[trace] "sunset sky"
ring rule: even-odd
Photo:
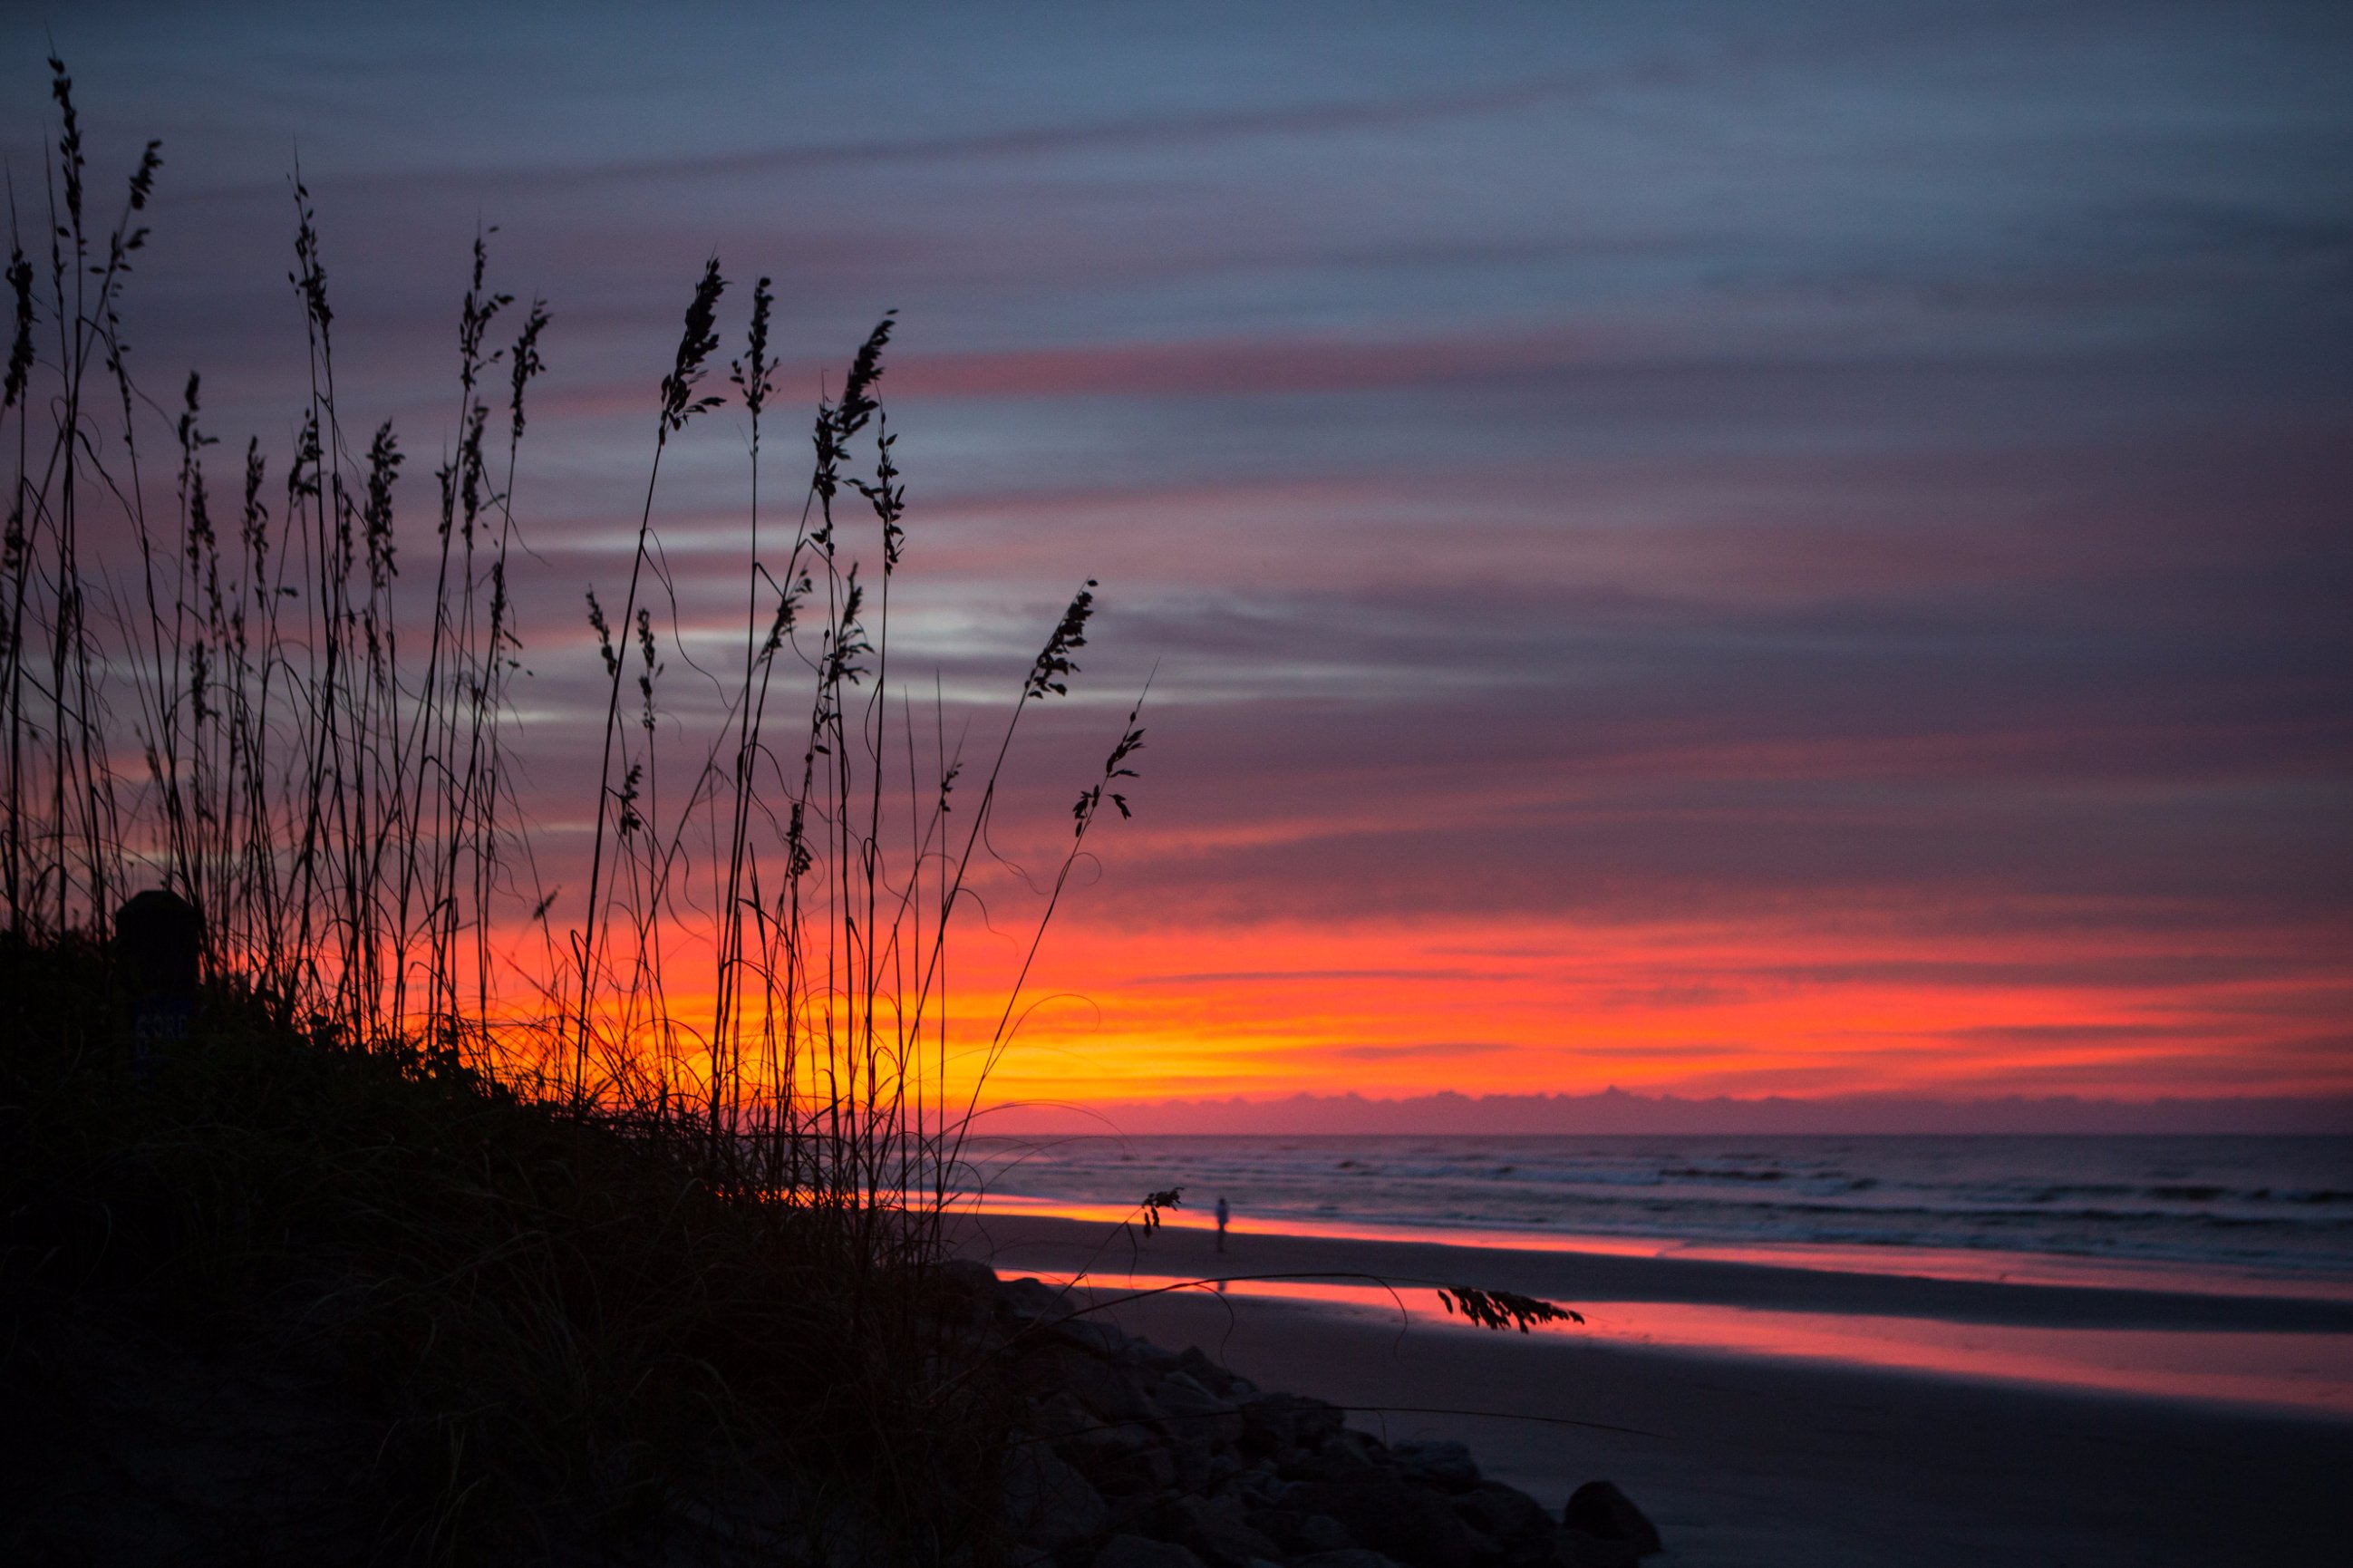
[[[286,174],[298,154],[323,229],[349,398],[417,453],[401,497],[422,529],[454,411],[454,320],[476,226],[492,224],[492,279],[554,312],[516,500],[539,561],[524,588],[537,769],[560,782],[595,741],[582,587],[626,574],[660,378],[692,280],[713,251],[732,279],[722,353],[737,353],[751,279],[776,279],[787,471],[811,402],[885,308],[902,321],[884,388],[913,506],[900,668],[940,669],[950,706],[1008,694],[1071,589],[1098,577],[1103,607],[1073,702],[1046,710],[1012,777],[1008,850],[1047,845],[1148,675],[1145,773],[1043,952],[1045,992],[996,1092],[1078,1101],[1337,1091],[2180,1096],[2353,1094],[2353,9],[2341,5],[1827,3],[1811,5],[597,6],[532,8],[5,5],[0,144],[36,240],[49,36],[70,67],[106,202],[152,135],[167,160],[126,319],[138,372],[164,400],[199,366],[216,433],[282,446],[301,395]],[[743,426],[723,409],[681,442],[657,513],[689,630],[738,598]]]

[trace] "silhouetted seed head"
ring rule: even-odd
[[[200,458],[201,449],[217,439],[202,435],[198,423],[200,378],[197,373],[191,371],[184,393],[184,409],[176,426],[183,457],[180,486],[186,520],[185,552],[190,565],[194,567],[204,552],[215,543],[209,517],[208,501]]]
[[[155,174],[162,163],[159,140],[151,140],[146,144],[138,168],[131,178],[129,202],[131,210],[134,212],[143,210],[152,195]],[[141,229],[125,247],[129,249],[136,249],[145,230]]]
[[[896,322],[894,310],[886,311],[857,353],[834,411],[834,420],[839,437],[844,440],[859,432],[880,405],[871,394],[883,373],[881,355]]]
[[[723,400],[713,395],[696,399],[693,395],[710,355],[716,350],[715,307],[726,285],[715,256],[709,260],[686,312],[684,327],[672,372],[661,381],[662,412],[659,436],[663,441],[695,415],[719,406]]]
[[[327,275],[321,258],[314,213],[308,201],[307,188],[297,174],[291,184],[298,212],[297,252],[298,268],[288,276],[303,299],[308,319],[324,344],[333,318],[326,294]]]
[[[36,319],[32,288],[35,271],[20,247],[13,247],[7,276],[15,303],[15,330],[5,384],[5,401],[0,401],[0,408],[13,408],[24,394],[35,355],[32,331]]]
[[[392,486],[403,459],[389,419],[377,429],[370,447],[368,474],[362,512],[372,581],[384,582],[396,574],[394,558]]]
[[[777,651],[794,628],[797,613],[797,601],[799,594],[806,592],[810,584],[805,576],[797,586],[788,588],[781,595],[770,631],[763,645],[763,655],[771,655]]]
[[[484,285],[487,262],[486,235],[478,235],[473,243],[470,285],[462,303],[460,323],[460,379],[462,387],[470,394],[482,363],[481,346],[487,332],[499,311],[513,300],[510,294],[486,292]]]
[[[539,339],[549,322],[549,314],[545,300],[534,297],[522,329],[511,352],[511,439],[518,443],[525,426],[524,400],[527,384],[544,369],[538,349]]]
[[[1582,1314],[1544,1300],[1504,1290],[1492,1290],[1458,1285],[1436,1291],[1451,1316],[1458,1308],[1470,1322],[1493,1330],[1517,1328],[1523,1333],[1528,1332],[1531,1324],[1561,1321],[1585,1322]]]
[[[627,771],[622,788],[618,793],[621,806],[618,822],[618,832],[625,838],[644,825],[635,806],[639,794],[638,785],[643,773],[643,763],[633,762]]]
[[[491,605],[491,642],[494,658],[501,647],[521,649],[522,645],[512,630],[510,616],[511,606],[506,582],[504,558],[492,560],[490,573],[492,588]]]
[[[853,478],[849,481],[866,498],[883,527],[884,567],[886,577],[894,570],[901,558],[905,531],[899,521],[904,512],[904,487],[896,483],[898,474],[892,451],[896,439],[887,429],[887,416],[876,408],[878,432],[875,480],[871,485]]]
[[[758,421],[773,386],[772,377],[778,362],[767,354],[773,301],[770,279],[763,275],[755,283],[746,355],[731,363],[731,381],[739,388],[753,422],[753,448],[756,454]]]
[[[638,680],[642,700],[641,727],[649,733],[655,729],[655,715],[653,702],[653,680],[662,668],[657,663],[655,640],[650,623],[650,612],[639,607],[636,620],[636,632],[642,658],[642,669]]]
[[[290,512],[302,499],[317,499],[321,493],[319,471],[322,455],[316,409],[306,409],[298,435],[287,480]]]
[[[618,679],[619,659],[615,650],[610,626],[592,587],[586,593],[589,624],[597,636],[601,655],[608,678]]]
[[[828,637],[828,647],[822,663],[822,695],[835,693],[842,684],[857,685],[866,670],[857,660],[873,651],[864,636],[860,617],[863,607],[864,589],[858,578],[858,569],[854,563],[847,580],[841,609],[835,627]]]
[[[258,437],[250,437],[246,458],[241,531],[244,543],[254,563],[255,586],[259,586],[262,565],[268,552],[268,510],[259,498],[266,475],[266,460],[259,449]]]
[[[1131,710],[1123,735],[1107,758],[1101,782],[1082,795],[1073,808],[1076,834],[1082,837],[1106,794],[1123,819],[1132,818],[1133,812],[1124,795],[1110,790],[1110,785],[1119,778],[1138,776],[1135,770],[1125,764],[1143,747],[1144,730],[1136,721],[1140,714],[1140,703]]]
[[[1071,651],[1085,645],[1084,628],[1092,612],[1094,579],[1088,579],[1084,588],[1075,595],[1036,659],[1024,685],[1024,700],[1042,699],[1049,693],[1067,695],[1067,683],[1060,678],[1077,672],[1078,668],[1070,658]]]
[[[65,201],[74,236],[78,237],[81,226],[84,162],[77,114],[72,102],[72,80],[60,58],[52,55],[47,61],[52,72],[52,96],[59,110],[62,125],[58,142],[59,167],[64,182]]]
[[[797,797],[791,805],[787,836],[788,860],[787,874],[790,879],[798,879],[814,866],[813,855],[807,844],[806,831],[806,801]]]

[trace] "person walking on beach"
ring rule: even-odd
[[[1216,1251],[1221,1254],[1225,1251],[1226,1234],[1230,1221],[1230,1210],[1227,1198],[1220,1194],[1215,1207],[1215,1216],[1217,1230]]]

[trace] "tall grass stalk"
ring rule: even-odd
[[[982,1084],[1013,1035],[1038,942],[1092,827],[1143,741],[1134,712],[1073,813],[1074,831],[993,1026],[965,1038],[948,1003],[951,942],[970,901],[1016,734],[1029,707],[1064,696],[1096,604],[1090,579],[1012,681],[1002,727],[969,769],[935,689],[927,708],[893,689],[892,591],[911,550],[905,490],[880,391],[895,318],[881,318],[812,421],[810,467],[787,528],[767,515],[775,292],[761,278],[729,378],[748,430],[740,633],[716,721],[690,734],[664,698],[671,659],[691,664],[658,534],[665,456],[723,396],[705,389],[727,284],[715,257],[702,268],[653,407],[653,442],[617,619],[591,588],[587,614],[603,679],[599,768],[575,924],[563,925],[525,827],[565,806],[526,789],[517,768],[519,479],[529,396],[553,314],[536,300],[509,339],[515,297],[493,286],[489,235],[476,237],[458,317],[455,435],[436,471],[428,571],[401,575],[417,546],[399,500],[406,455],[394,425],[347,419],[325,246],[310,189],[292,180],[293,290],[305,353],[291,447],[277,468],[255,437],[223,490],[197,374],[167,413],[141,388],[121,322],[162,158],[149,143],[111,228],[92,230],[71,79],[53,60],[47,269],[36,266],[17,213],[7,276],[15,321],[3,408],[16,456],[0,566],[0,890],[9,938],[29,947],[104,932],[123,893],[152,882],[181,891],[206,914],[206,974],[311,1040],[424,1073],[463,1072],[676,1159],[823,1264],[863,1345],[910,1373],[922,1354],[904,1278],[935,1263]],[[170,499],[152,506],[141,441],[160,426],[171,437]],[[709,1006],[676,1006],[682,975],[708,978]]]

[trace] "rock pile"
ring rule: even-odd
[[[1006,1458],[1007,1506],[1018,1561],[1041,1568],[1634,1568],[1639,1556],[1660,1551],[1656,1531],[1621,1491],[1605,1481],[1582,1487],[1561,1518],[1519,1489],[1483,1478],[1469,1451],[1455,1442],[1388,1444],[1345,1426],[1340,1410],[1315,1399],[1260,1390],[1191,1348],[1174,1353],[1091,1318],[1072,1318],[1072,1299],[1033,1279],[1000,1282],[983,1266],[962,1265],[961,1283],[1003,1347],[1013,1383],[1029,1405],[1029,1434]]]

